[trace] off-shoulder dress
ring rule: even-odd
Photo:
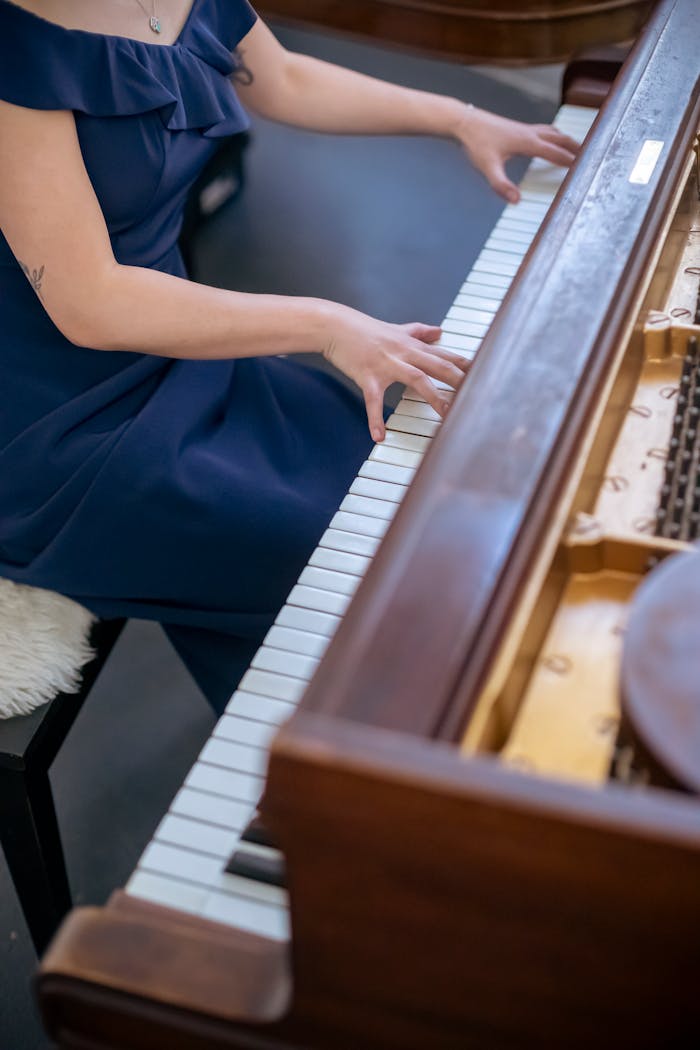
[[[362,402],[332,377],[285,357],[194,360],[76,347],[57,330],[0,232],[0,576],[67,594],[101,617],[136,617],[160,621],[213,704],[222,706],[273,619],[368,450],[369,440]],[[177,243],[187,192],[221,139],[249,125],[230,78],[236,67],[233,51],[257,18],[245,0],[196,0],[175,44],[164,45],[64,28],[6,0],[0,0],[0,99],[33,109],[72,109],[86,168],[100,203],[117,261],[187,277]]]

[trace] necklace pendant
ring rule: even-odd
[[[149,25],[152,31],[159,34],[161,33],[161,24],[159,19],[155,16],[151,16],[149,20]]]

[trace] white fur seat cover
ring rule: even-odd
[[[60,692],[76,693],[80,687],[82,666],[95,655],[88,642],[91,625],[96,618],[79,604],[55,592],[21,585],[0,577],[0,718],[26,714],[52,699]]]

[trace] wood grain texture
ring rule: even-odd
[[[271,772],[268,815],[288,857],[291,889],[296,1008],[311,1010],[318,997],[347,1040],[328,1045],[437,1050],[521,1048],[684,1047],[699,1018],[696,991],[700,959],[694,932],[700,919],[700,810],[691,802],[659,793],[650,797],[613,786],[597,791],[525,777],[484,758],[463,762],[449,746],[309,714],[303,736],[283,731],[277,742]]]
[[[488,3],[475,0],[443,0],[437,3],[418,0],[355,0],[351,3],[340,3],[335,0],[266,0],[260,11],[266,16],[332,30],[464,61],[512,64],[562,61],[583,47],[634,39],[653,5],[649,0],[528,0],[494,0]]]

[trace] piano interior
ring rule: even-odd
[[[620,666],[627,618],[641,580],[664,558],[687,549],[700,538],[700,476],[694,418],[700,414],[700,383],[697,378],[700,313],[700,211],[696,166],[687,177],[636,322],[619,354],[619,366],[574,473],[580,478],[552,558],[534,569],[526,594],[460,743],[464,754],[494,754],[508,766],[539,776],[565,777],[596,787],[611,778],[639,786],[654,779],[652,771],[636,761],[628,731],[621,734]],[[688,465],[678,465],[679,454]]]

